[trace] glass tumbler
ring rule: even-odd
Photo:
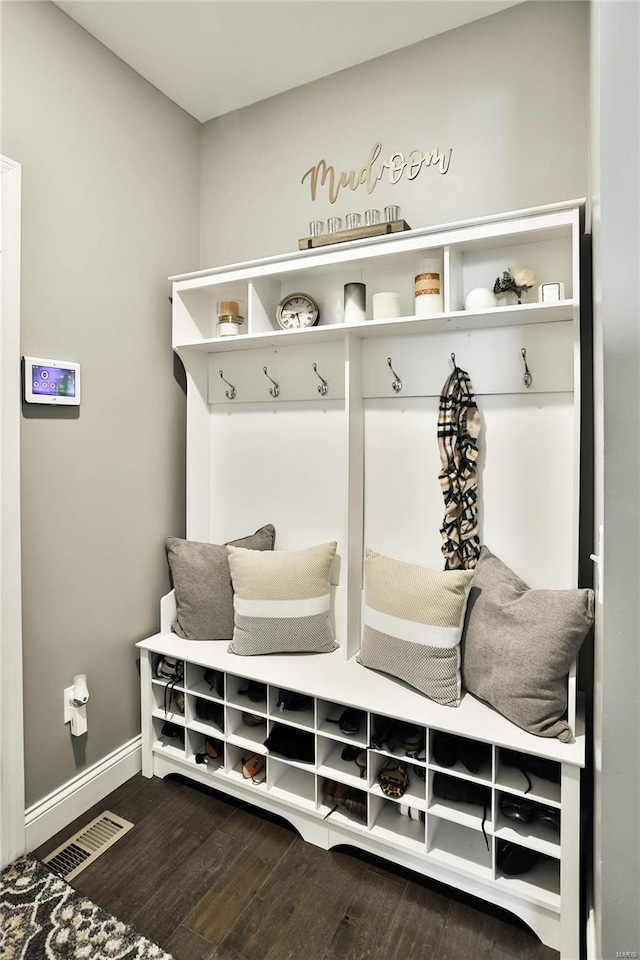
[[[343,224],[342,218],[338,217],[332,217],[327,220],[328,232],[333,234],[342,230]]]

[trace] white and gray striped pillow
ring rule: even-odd
[[[296,551],[269,551],[269,562],[264,563],[267,553],[228,546],[228,554],[234,593],[234,630],[229,652],[244,655],[296,652],[330,652],[337,648],[330,613],[330,574],[337,547],[336,541]]]
[[[362,644],[357,659],[362,665],[398,677],[440,704],[458,706],[461,698],[460,643],[468,592],[473,575],[473,570],[432,571],[418,565],[404,562],[367,549],[365,556],[365,602]]]

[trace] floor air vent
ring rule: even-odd
[[[131,829],[134,824],[106,810],[98,817],[42,860],[51,870],[66,880],[71,880]]]

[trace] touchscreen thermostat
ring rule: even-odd
[[[24,397],[26,402],[33,403],[63,405],[79,405],[81,400],[80,364],[74,362],[24,356]]]

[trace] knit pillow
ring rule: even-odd
[[[166,541],[166,552],[176,597],[177,620],[172,629],[180,638],[193,640],[229,640],[233,633],[233,594],[226,546],[169,537]],[[273,551],[275,528],[269,524],[258,530],[252,535],[232,542],[237,545],[256,551]]]
[[[228,652],[243,655],[301,652],[330,652],[337,648],[330,616],[330,574],[337,547],[336,541],[289,552],[259,553],[230,545],[227,547],[234,591],[234,607],[235,615],[233,637]]]
[[[521,728],[539,736],[556,737],[565,742],[571,742],[573,738],[567,721],[563,718],[567,704],[567,674],[593,621],[595,598],[591,589],[556,590],[531,589],[508,567],[484,546],[475,570],[475,577],[470,593],[463,642],[463,683],[466,689],[488,703]]]
[[[364,599],[365,603],[362,645],[356,660],[363,665],[399,678],[437,702],[449,706],[459,706],[461,696],[460,653],[459,649],[468,588],[474,574],[472,570],[432,571],[417,565],[400,561],[368,549],[365,555]]]

